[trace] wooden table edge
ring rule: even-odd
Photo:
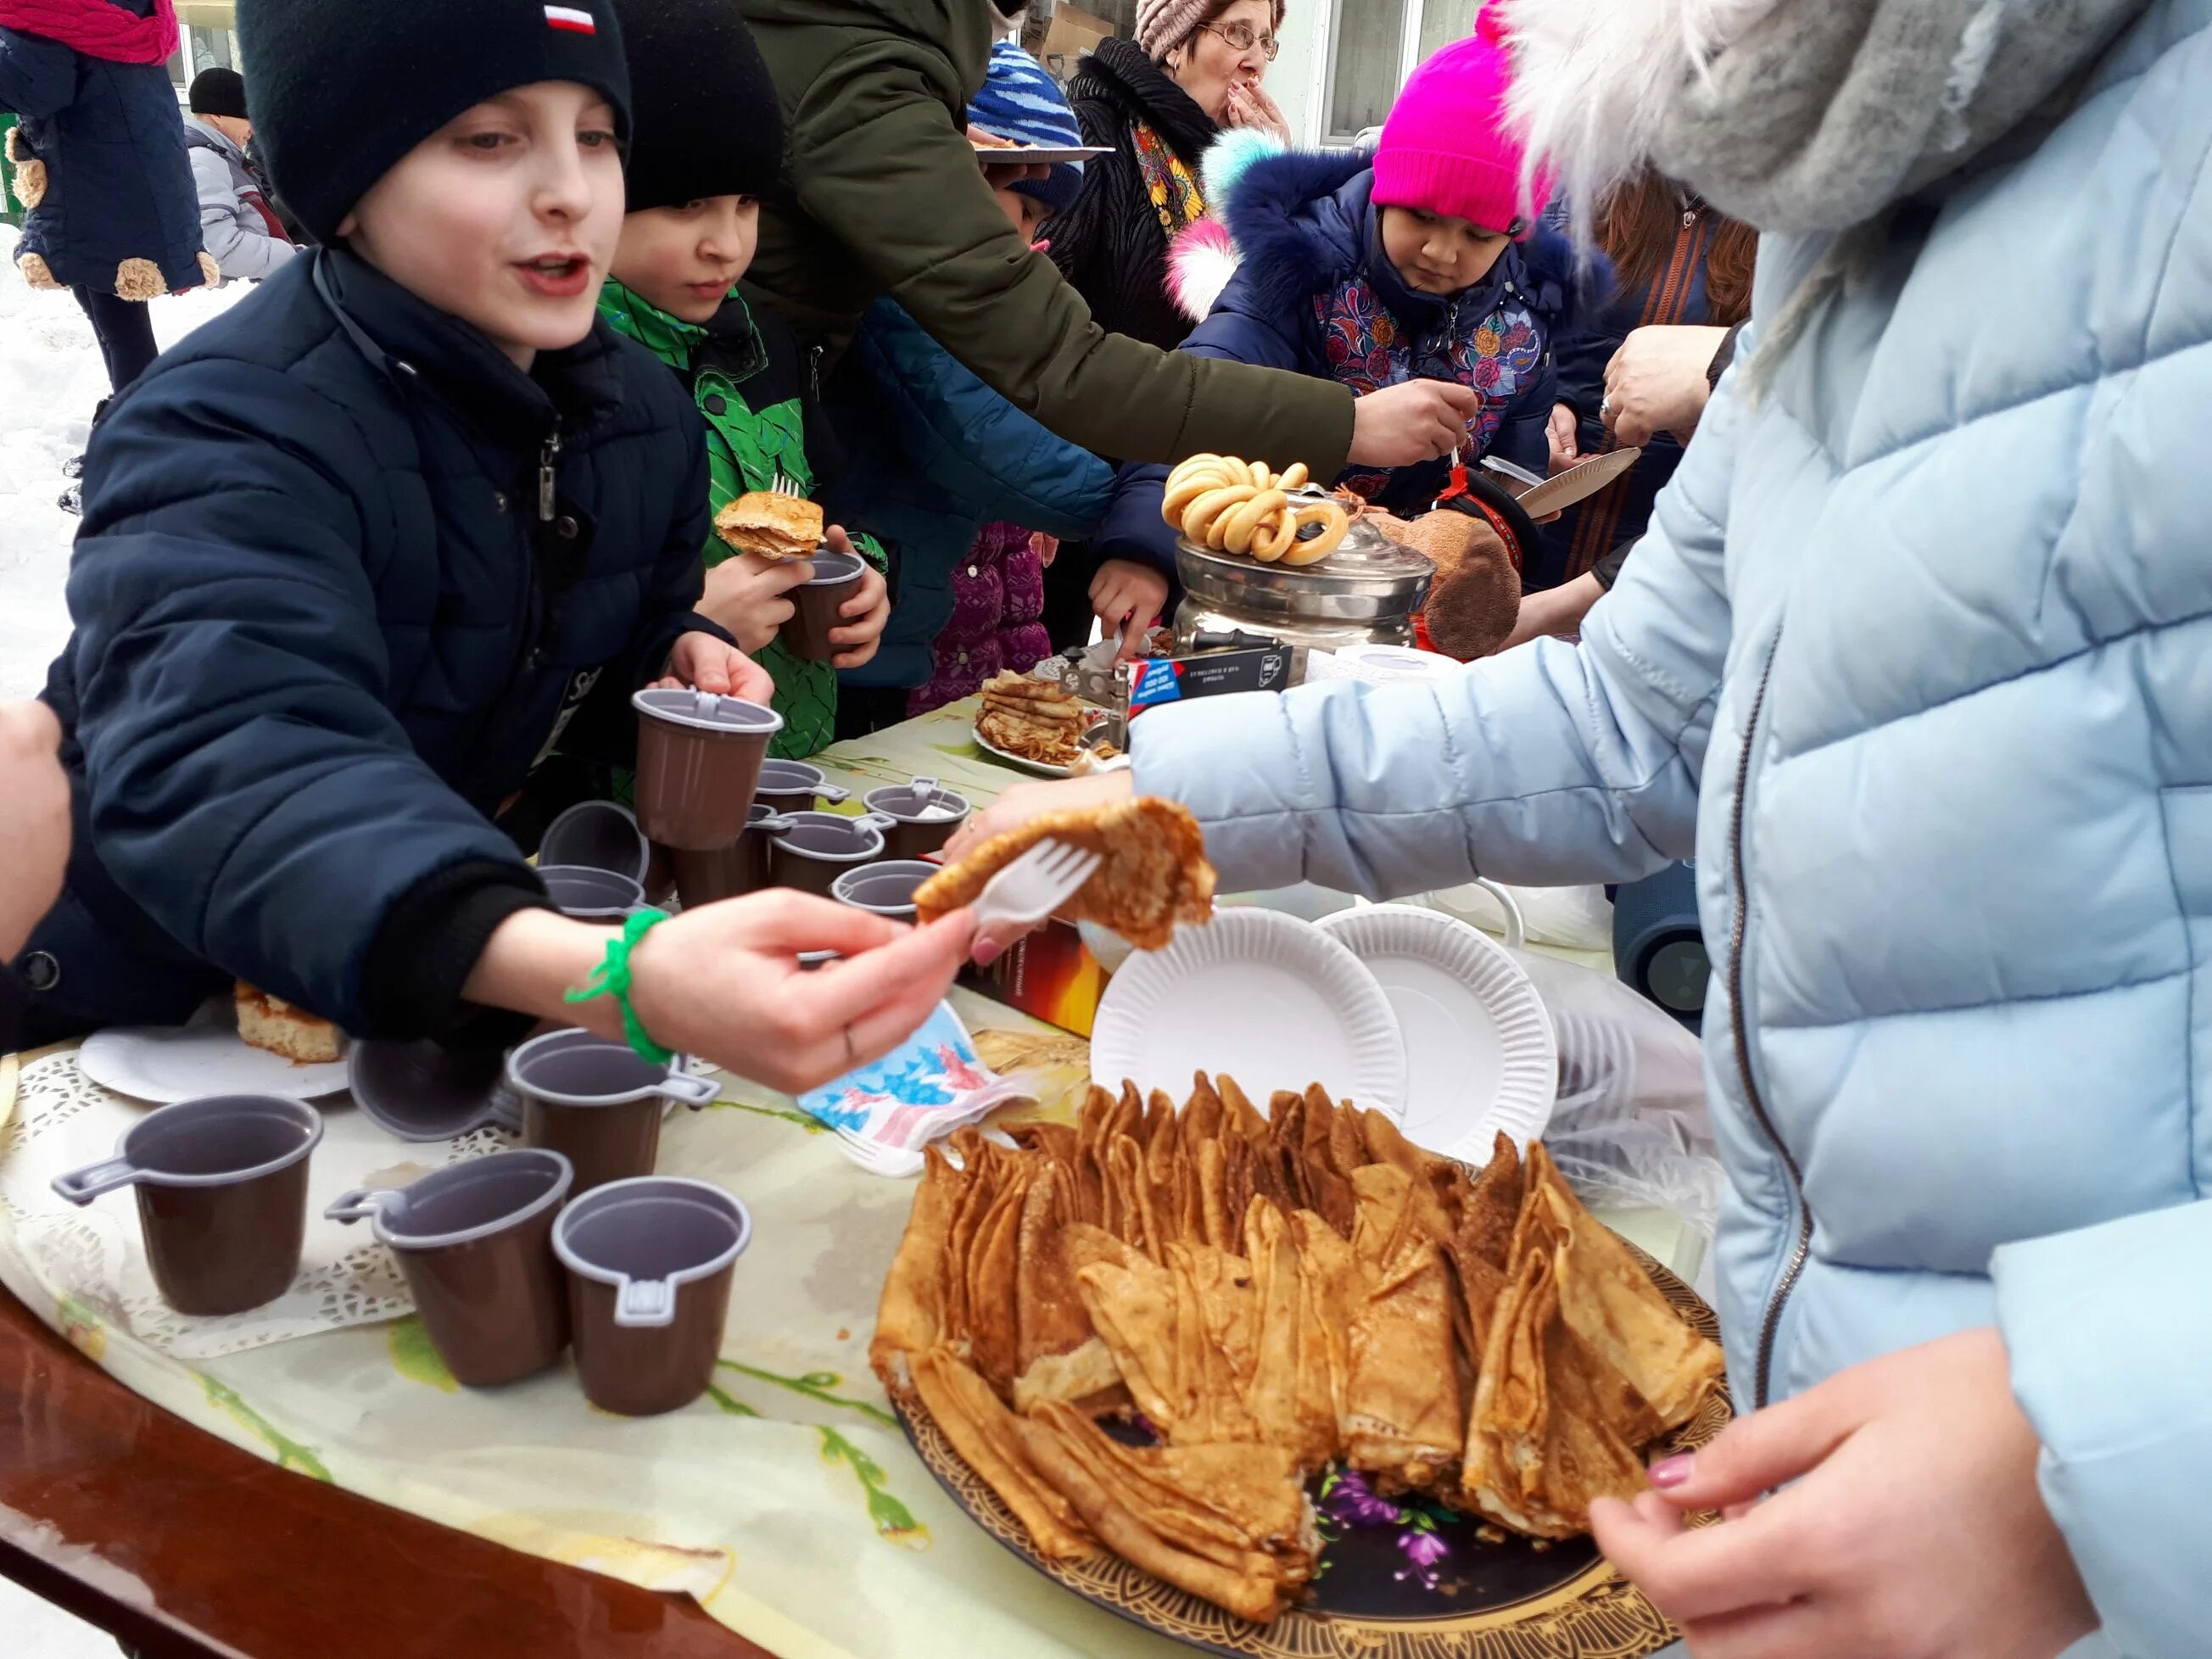
[[[281,1468],[212,1435],[132,1392],[55,1336],[15,1297],[0,1289],[0,1573],[150,1659],[335,1659],[356,1652],[397,1659],[538,1659],[568,1652],[603,1659],[775,1659],[775,1656],[721,1626],[694,1602],[525,1554]]]

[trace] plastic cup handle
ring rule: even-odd
[[[833,804],[841,804],[850,799],[850,792],[830,784],[825,780],[815,792],[817,798]]]
[[[1525,921],[1518,904],[1506,888],[1495,881],[1478,877],[1475,884],[1486,890],[1498,902],[1504,913],[1505,923],[1504,942],[1510,949],[1519,950],[1525,948],[1526,939]]]
[[[143,1172],[125,1157],[118,1156],[53,1178],[52,1189],[66,1200],[82,1206],[106,1193],[136,1182]]]
[[[491,1121],[509,1131],[520,1131],[523,1116],[523,1102],[518,1091],[503,1079],[497,1086],[491,1099],[489,1115]]]
[[[665,1280],[641,1280],[624,1279],[618,1291],[614,1317],[616,1326],[624,1328],[665,1328],[673,1323],[675,1314],[675,1287]]]
[[[715,1079],[684,1070],[672,1070],[658,1091],[668,1098],[682,1102],[697,1110],[714,1103],[720,1095],[720,1086]]]
[[[356,1188],[344,1193],[325,1211],[325,1218],[348,1224],[375,1216],[387,1202],[398,1195],[396,1188]]]

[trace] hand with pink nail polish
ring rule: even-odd
[[[1591,1505],[1593,1532],[1604,1553],[1681,1629],[1694,1659],[2051,1659],[2098,1626],[2098,1616],[2036,1484],[2038,1437],[2012,1396],[2008,1355],[1997,1331],[1984,1327],[1858,1365],[1787,1401],[1735,1421],[1705,1449],[1654,1465],[1650,1489],[1629,1504],[1601,1498]],[[1721,1525],[1690,1529],[1687,1512],[1722,1510]]]

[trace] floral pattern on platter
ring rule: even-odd
[[[1322,1538],[1333,1543],[1345,1527],[1383,1527],[1397,1528],[1396,1546],[1407,1559],[1395,1577],[1433,1593],[1442,1589],[1442,1565],[1450,1558],[1451,1546],[1437,1528],[1463,1520],[1419,1497],[1402,1503],[1377,1495],[1364,1474],[1338,1465],[1323,1478],[1316,1502]]]
[[[1312,301],[1331,378],[1360,395],[1416,379],[1438,379],[1468,386],[1480,394],[1481,403],[1467,427],[1470,460],[1486,452],[1504,421],[1510,405],[1540,369],[1544,359],[1544,337],[1530,310],[1511,292],[1498,305],[1463,325],[1456,303],[1449,307],[1444,325],[1429,337],[1407,336],[1364,277],[1355,275]],[[1363,495],[1372,495],[1388,482],[1389,473],[1347,473],[1340,482]]]

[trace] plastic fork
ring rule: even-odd
[[[973,909],[979,931],[1033,927],[1045,921],[1079,891],[1103,861],[1100,854],[1056,841],[1043,840],[997,873],[985,887]]]
[[[803,500],[804,493],[796,479],[779,467],[774,476],[770,487],[770,493]]]

